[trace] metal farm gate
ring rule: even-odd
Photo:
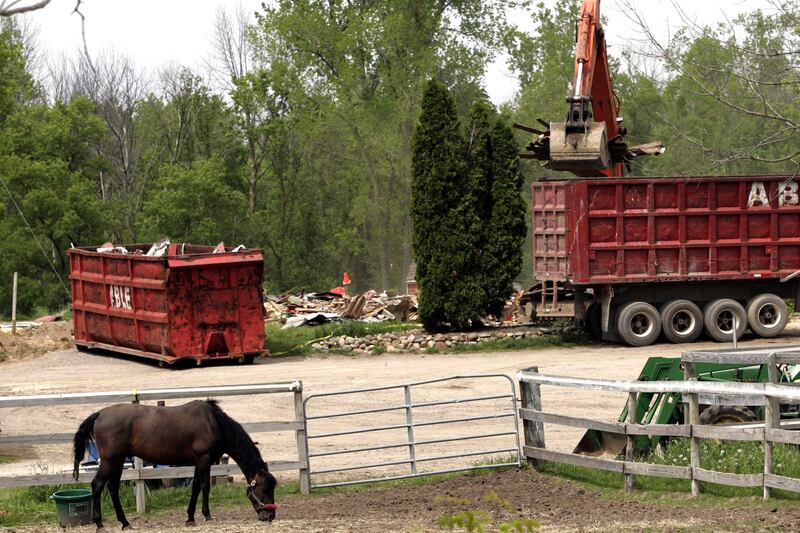
[[[502,374],[457,376],[405,384],[308,395],[304,401],[310,489],[393,480],[425,475],[521,465],[521,460],[515,385],[511,378]],[[454,391],[470,389],[463,382],[480,381],[480,389],[492,393],[480,396],[461,396]],[[462,458],[475,458],[477,462],[465,464]],[[346,472],[362,471],[349,479]],[[340,410],[335,412],[322,412],[324,408]]]

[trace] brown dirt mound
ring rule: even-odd
[[[0,361],[18,360],[34,356],[39,356],[49,352],[67,349],[73,347],[72,334],[72,321],[62,321],[58,322],[46,323],[38,327],[19,330],[17,336],[9,333],[0,333]]]

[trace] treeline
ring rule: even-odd
[[[333,3],[278,1],[250,18],[240,13],[221,13],[216,21],[211,74],[204,76],[176,65],[147,75],[126,58],[110,52],[91,58],[79,54],[51,69],[34,69],[29,60],[34,54],[14,19],[0,19],[0,302],[0,315],[9,313],[11,272],[20,272],[20,310],[25,313],[35,307],[56,308],[68,302],[67,248],[72,245],[143,242],[169,237],[177,242],[244,244],[265,249],[267,282],[272,292],[301,287],[320,290],[337,284],[346,270],[357,288],[402,288],[412,255],[411,199],[413,131],[418,120],[424,84],[433,78],[448,86],[463,124],[469,123],[469,105],[484,96],[483,75],[492,57],[507,50],[511,71],[520,79],[521,91],[500,110],[517,122],[535,125],[535,119],[562,120],[567,108],[563,100],[572,77],[573,33],[579,2],[560,2],[556,8],[530,7],[538,31],[527,35],[504,22],[507,10],[522,3],[512,0],[446,2],[413,0],[404,2]],[[667,153],[631,170],[641,174],[791,173],[797,168],[798,100],[798,8],[788,1],[769,13],[753,13],[719,29],[688,26],[666,47],[653,43],[639,54],[632,50],[612,70],[632,143],[661,139],[669,146]],[[522,167],[528,181],[550,171],[528,163]]]

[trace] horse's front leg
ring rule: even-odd
[[[197,465],[195,468],[191,491],[190,501],[187,510],[187,518],[186,525],[188,526],[195,525],[194,514],[195,516],[196,505],[201,486],[200,473],[199,468]]]
[[[201,474],[202,484],[202,512],[206,521],[212,520],[209,505],[209,497],[211,481],[210,471],[212,466],[208,465],[203,467]]]

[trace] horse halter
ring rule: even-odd
[[[256,495],[254,489],[257,481],[258,475],[249,483],[249,485],[247,492],[248,499],[252,502],[257,511],[265,510],[266,511],[276,511],[278,506],[274,503],[265,503],[260,500]]]

